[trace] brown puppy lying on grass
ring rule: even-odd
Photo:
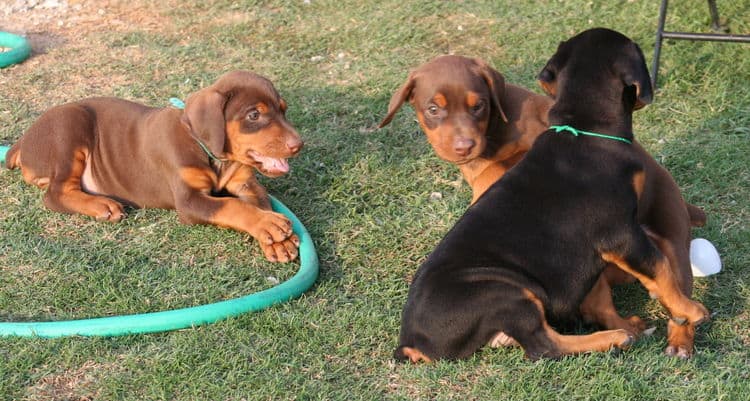
[[[193,94],[187,99],[185,111],[174,108],[153,108],[117,98],[91,98],[54,107],[44,113],[8,151],[6,163],[8,168],[20,168],[25,181],[45,190],[44,203],[49,209],[60,212],[85,214],[99,220],[117,222],[125,216],[123,204],[143,208],[176,209],[181,221],[188,224],[212,224],[245,232],[257,239],[268,261],[292,261],[298,254],[299,239],[292,231],[292,223],[283,215],[272,211],[267,193],[255,178],[254,169],[272,178],[289,172],[287,158],[295,156],[304,145],[298,134],[285,118],[286,104],[268,79],[249,72],[235,71],[223,75],[212,85]]]
[[[403,104],[408,101],[414,108],[420,125],[438,156],[457,165],[473,192],[472,203],[524,156],[539,135],[549,127],[548,112],[554,103],[553,99],[505,82],[503,76],[481,60],[457,56],[440,56],[412,71],[406,81],[392,96],[387,113],[379,127],[387,125]],[[692,273],[689,259],[690,225],[701,226],[705,223],[705,215],[701,209],[684,202],[677,185],[669,173],[652,158],[638,143],[634,142],[632,147],[645,169],[646,183],[638,205],[639,221],[660,250],[668,257],[670,267],[676,276],[683,292],[690,297],[692,290]],[[633,277],[612,266],[607,268],[583,302],[580,311],[585,320],[597,323],[608,329],[624,329],[638,336],[645,328],[645,323],[635,315],[624,319],[617,314],[611,297],[611,285],[634,281]],[[679,326],[670,321],[667,354],[686,358],[693,354],[694,325]],[[555,83],[541,81],[545,90],[554,98]]]

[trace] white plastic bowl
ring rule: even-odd
[[[695,277],[703,277],[715,274],[721,271],[722,266],[720,257],[716,249],[711,242],[702,238],[696,238],[691,241],[690,248],[690,258],[693,275]]]

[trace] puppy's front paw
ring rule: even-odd
[[[695,326],[690,324],[680,325],[671,320],[668,325],[668,345],[665,350],[665,354],[668,356],[675,357],[682,359],[688,359],[693,355],[695,331]]]
[[[282,214],[270,211],[261,211],[260,218],[254,225],[250,233],[254,237],[260,242],[262,246],[269,246],[275,243],[279,243],[288,239],[292,234],[292,223],[287,217]]]
[[[679,325],[683,325],[689,323],[695,325],[699,325],[709,319],[710,315],[708,311],[705,306],[698,302],[690,300],[689,306],[683,315],[678,315],[672,316],[672,321]]]
[[[299,245],[299,239],[296,234],[292,234],[289,238],[279,242],[275,242],[269,245],[261,244],[261,248],[265,256],[269,261],[286,263],[296,259],[299,253],[298,249]]]
[[[634,343],[635,339],[634,335],[626,330],[616,330],[615,336],[616,338],[613,344],[616,348],[623,349],[627,348]]]

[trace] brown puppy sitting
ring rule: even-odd
[[[415,109],[419,123],[438,156],[457,165],[473,192],[472,203],[476,201],[490,185],[499,179],[524,156],[539,135],[549,127],[547,115],[555,100],[505,82],[501,74],[480,60],[457,56],[440,56],[412,71],[407,80],[392,96],[387,114],[379,126],[388,124],[404,102],[409,102]],[[690,224],[700,226],[705,223],[705,215],[700,209],[683,201],[678,187],[668,172],[653,159],[638,143],[634,142],[633,147],[647,171],[644,195],[639,201],[639,220],[648,228],[649,234],[663,253],[667,255],[683,291],[689,296],[692,292],[692,274],[689,261]],[[608,329],[624,329],[636,335],[643,331],[645,323],[635,315],[623,320],[616,312],[611,296],[611,285],[634,281],[633,277],[611,266],[596,284],[581,306],[581,314],[585,320],[597,323]],[[670,323],[668,354],[687,358],[692,354],[694,330],[692,325],[678,326]],[[437,122],[429,116],[434,106],[444,114]]]
[[[298,134],[285,118],[286,104],[269,80],[251,72],[235,71],[223,75],[212,85],[193,94],[187,99],[185,111],[174,108],[153,108],[117,98],[91,98],[54,107],[44,113],[8,151],[6,163],[8,168],[21,168],[24,180],[45,190],[44,203],[49,209],[60,212],[85,214],[99,220],[117,222],[125,216],[123,204],[141,208],[176,209],[181,222],[188,224],[212,224],[245,232],[257,239],[268,260],[286,262],[297,258],[299,239],[293,234],[291,222],[283,215],[272,211],[267,193],[255,178],[253,168],[270,177],[281,176],[290,170],[286,158],[295,156],[304,145]]]
[[[408,101],[415,109],[419,123],[429,142],[439,157],[457,165],[473,192],[472,203],[476,201],[492,183],[496,181],[511,167],[517,163],[530,148],[537,136],[549,127],[547,115],[553,101],[545,96],[538,95],[521,87],[505,82],[503,76],[480,59],[448,55],[438,57],[412,71],[406,81],[392,96],[387,114],[378,127],[383,127],[389,123],[403,104]],[[434,119],[433,113],[440,114],[439,119]]]

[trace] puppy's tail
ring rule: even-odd
[[[690,204],[686,202],[686,206],[692,226],[697,227],[703,227],[705,224],[707,219],[705,213],[700,207]]]
[[[8,169],[13,169],[21,167],[20,160],[20,150],[19,141],[14,144],[7,152],[5,156],[5,164]]]

